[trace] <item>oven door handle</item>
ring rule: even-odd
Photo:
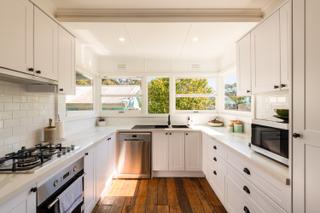
[[[59,198],[57,198],[47,206],[47,208],[48,210],[52,208],[59,200]],[[87,173],[84,173],[77,178],[78,179],[79,178],[83,178],[86,174]]]

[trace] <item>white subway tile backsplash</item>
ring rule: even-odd
[[[55,94],[48,93],[34,93],[26,92],[26,89],[24,85],[11,83],[0,81],[0,157],[9,152],[15,151],[23,146],[29,147],[43,140],[43,128],[47,126],[49,118],[54,118],[55,112]]]

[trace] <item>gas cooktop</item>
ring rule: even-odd
[[[51,162],[52,160],[60,157],[69,153],[73,151],[77,148],[73,145],[69,146],[62,146],[62,144],[57,144],[53,145],[48,143],[40,143],[31,148],[22,147],[21,149],[16,152],[6,154],[4,157],[0,158],[0,173],[33,173],[44,165]]]

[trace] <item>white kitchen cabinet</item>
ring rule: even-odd
[[[209,171],[209,140],[210,138],[207,134],[203,134],[202,139],[202,170],[206,177],[208,177]]]
[[[58,80],[58,24],[49,17],[38,8],[34,6],[34,65],[35,73],[41,77],[53,80]]]
[[[0,67],[1,67],[31,74],[33,74],[33,4],[26,0],[2,0],[0,10],[0,33],[1,37],[0,42]]]
[[[3,213],[35,213],[36,211],[37,206],[36,201],[36,192],[32,192],[29,188],[29,190],[23,191],[18,194],[17,195],[17,196],[0,206],[0,212]]]
[[[58,87],[59,93],[67,94],[70,95],[75,94],[75,74],[76,76],[75,67],[75,38],[67,31],[63,28],[62,27],[58,27],[58,62]]]
[[[290,1],[284,5],[280,8],[280,30],[281,52],[281,66],[280,87],[281,89],[285,89],[289,88],[289,83],[291,78],[292,66],[292,58],[291,60],[292,54],[292,43],[292,29],[291,25],[292,21],[291,12],[291,5]]]
[[[261,24],[254,29],[251,34],[251,42],[252,66],[252,75],[253,79],[252,82],[253,92],[256,93],[267,92],[280,89],[280,75],[281,68],[280,59],[280,13],[281,12],[277,11],[269,17]]]
[[[94,148],[92,148],[86,152],[84,158],[84,170],[85,174],[84,179],[84,205],[85,213],[90,213],[93,209],[94,208],[96,203],[95,196],[95,173]]]
[[[301,212],[312,213],[319,212],[320,206],[319,198],[320,196],[320,172],[319,168],[320,156],[320,146],[319,142],[320,134],[320,128],[319,121],[320,117],[319,110],[320,97],[319,94],[320,86],[319,82],[320,76],[319,68],[320,64],[319,56],[320,40],[320,32],[319,23],[320,15],[319,11],[320,5],[320,1],[314,0],[293,0],[293,88],[293,131],[293,157],[293,177],[292,181],[293,191],[293,205],[292,212],[297,213]]]
[[[169,146],[169,137],[168,132],[164,131],[154,131],[152,134],[152,170],[157,171],[168,171],[169,169],[169,158],[168,154]]]
[[[202,169],[202,141],[201,132],[185,132],[185,170],[188,171],[201,171]]]
[[[113,178],[112,177],[115,170],[115,156],[116,142],[116,138],[115,134],[112,134],[107,137],[108,149],[108,153],[107,151],[108,156],[107,163],[107,175],[106,173],[107,179]]]
[[[185,145],[184,132],[177,131],[175,132],[169,132],[169,140],[168,144],[169,150],[169,170],[172,171],[184,171],[185,169]]]
[[[104,139],[98,143],[95,147],[94,153],[95,159],[94,158],[95,164],[95,197],[98,201],[99,200],[105,187],[105,184],[107,179],[108,165],[108,139]]]
[[[249,33],[244,37],[238,41],[237,46],[236,68],[237,78],[237,95],[240,96],[247,96],[251,94],[251,34]]]

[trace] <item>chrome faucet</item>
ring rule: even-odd
[[[171,117],[169,113],[168,118],[168,126],[171,127]]]

